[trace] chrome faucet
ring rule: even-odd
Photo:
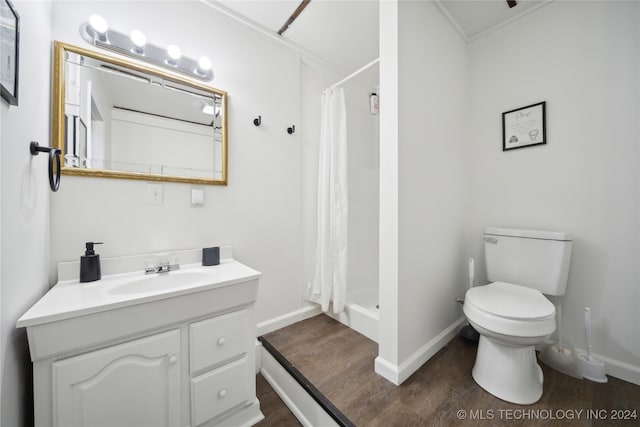
[[[168,261],[162,261],[156,266],[147,266],[145,269],[145,274],[160,273],[167,273],[171,271],[178,270],[180,269],[180,265],[176,262],[172,264]]]

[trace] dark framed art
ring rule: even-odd
[[[0,95],[4,99],[11,105],[18,105],[19,47],[19,16],[9,0],[0,0]]]
[[[538,145],[546,144],[546,127],[545,116],[546,102],[539,103],[530,105],[502,113],[503,142],[502,146],[504,151]]]

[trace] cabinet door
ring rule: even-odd
[[[93,427],[100,426],[108,427],[178,426],[180,421],[180,330],[176,330],[128,342],[56,362],[52,366],[54,422],[56,426],[64,427],[79,426]]]

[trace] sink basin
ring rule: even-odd
[[[183,264],[180,269],[165,273],[144,274],[139,267],[145,265],[149,255],[104,259],[103,266],[110,274],[104,274],[101,280],[87,283],[79,282],[78,277],[79,262],[64,263],[59,268],[59,282],[18,320],[17,327],[34,327],[60,321],[72,322],[79,317],[105,312],[117,312],[137,309],[142,304],[151,303],[164,305],[179,301],[188,300],[199,303],[198,295],[226,295],[226,298],[255,298],[253,292],[257,292],[257,288],[245,294],[260,277],[260,273],[230,258],[223,259],[218,266],[206,267],[200,264],[202,250],[185,251],[184,258],[197,261]],[[165,318],[171,313],[159,313]],[[226,304],[225,299],[219,304]],[[207,311],[211,304],[207,303]]]
[[[211,273],[200,271],[192,271],[179,270],[166,273],[155,273],[139,278],[127,281],[108,290],[110,294],[133,294],[158,291],[172,289],[178,287],[200,283],[207,280],[213,281],[213,277]]]

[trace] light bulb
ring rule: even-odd
[[[131,40],[136,47],[140,49],[141,49],[145,46],[147,41],[146,37],[141,31],[137,30],[133,30],[130,35]]]
[[[107,38],[106,34],[108,30],[108,23],[104,18],[96,14],[92,14],[89,19],[89,24],[93,29],[95,33],[94,37],[98,40],[102,42],[107,42]]]
[[[207,102],[204,102],[201,109],[204,114],[213,115],[214,115],[215,112],[214,107],[213,105]]]
[[[102,17],[100,15],[94,14],[89,17],[89,22],[91,26],[97,33],[101,34],[105,34],[108,30],[108,24],[106,20]]]
[[[210,59],[204,56],[201,56],[198,62],[198,66],[200,70],[204,72],[208,71],[211,67],[212,64]]]
[[[181,51],[179,47],[173,44],[168,46],[167,51],[168,55],[174,64],[181,56]]]

